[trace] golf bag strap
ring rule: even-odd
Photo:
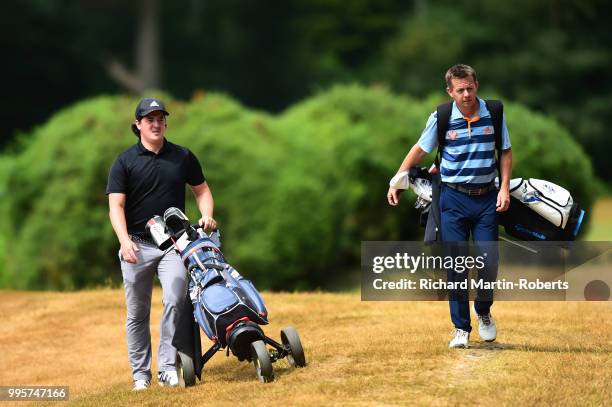
[[[184,254],[185,255],[181,256],[181,260],[184,261],[189,257],[194,250],[197,250],[205,248],[209,248],[219,253],[221,253],[219,249],[213,244],[209,242],[203,241],[194,246],[190,248],[189,252]]]
[[[424,239],[426,244],[441,240],[440,229],[441,224],[439,204],[439,199],[441,184],[441,177],[439,172],[432,176],[432,201],[428,217]],[[434,161],[436,166],[440,171],[440,164],[445,141],[452,109],[452,101],[444,104],[439,105],[436,110],[437,116],[437,131],[438,149]]]
[[[502,150],[503,112],[503,105],[501,101],[497,100],[485,100],[485,103],[491,115],[494,131],[495,146],[497,153],[496,165],[501,180],[501,170],[500,163]],[[440,168],[441,157],[446,138],[446,133],[448,130],[448,125],[451,115],[453,102],[449,102],[437,106],[437,132],[438,148],[435,160],[436,167]]]
[[[232,287],[236,285],[237,284],[237,280],[236,279],[232,277],[230,273],[228,273],[226,269],[224,269],[219,271],[226,283],[226,285]]]
[[[437,241],[441,241],[441,217],[439,204],[440,200],[441,182],[441,178],[439,173],[431,175],[432,189],[432,201],[430,205],[425,228],[424,241],[426,245]]]
[[[448,125],[450,118],[452,110],[452,106],[453,102],[449,102],[444,104],[439,105],[436,110],[437,114],[437,131],[438,149],[435,158],[435,164],[438,169],[440,168],[441,157],[443,148],[445,143],[446,133],[448,129]]]
[[[434,180],[432,177],[432,203],[429,212],[425,235],[425,243],[429,243],[441,240],[440,231],[441,221],[440,217],[439,200],[441,181],[439,171]],[[435,158],[435,165],[439,170],[442,156],[442,152],[445,144],[447,131],[452,111],[453,102],[447,102],[436,107],[437,119],[437,131],[438,149]],[[500,163],[501,153],[501,142],[503,111],[503,105],[500,101],[494,100],[486,100],[485,103],[490,113],[494,129],[495,146],[498,154],[496,162],[498,173],[501,179]]]
[[[500,165],[502,150],[502,142],[503,120],[503,105],[501,101],[497,100],[485,100],[485,103],[490,113],[494,129],[495,148],[497,152],[497,157],[496,164],[499,178],[501,184],[501,165]]]
[[[204,267],[208,269],[210,268],[215,269],[219,271],[222,271],[226,268],[222,265],[210,263],[203,263]]]

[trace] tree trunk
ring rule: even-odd
[[[141,81],[141,92],[152,89],[160,89],[159,36],[159,5],[158,0],[141,0],[141,5],[136,47],[136,62],[137,74]]]
[[[158,0],[140,0],[139,4],[140,6],[136,13],[138,18],[136,39],[135,46],[135,59],[136,72],[132,72],[120,62],[111,58],[106,67],[108,74],[122,86],[132,93],[142,94],[149,90],[161,88],[159,37],[160,28],[159,17],[159,4]]]

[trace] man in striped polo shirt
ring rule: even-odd
[[[507,210],[510,204],[509,185],[512,167],[512,154],[509,136],[504,117],[502,122],[500,170],[501,178],[499,191],[495,188],[494,180],[497,175],[494,130],[491,115],[484,101],[477,97],[478,83],[475,70],[470,66],[459,64],[450,68],[445,75],[448,95],[453,99],[452,108],[441,156],[440,171],[442,186],[440,194],[441,240],[446,242],[467,241],[471,235],[474,242],[492,242],[498,240],[498,227],[497,214]],[[471,329],[469,302],[465,294],[451,290],[449,297],[451,319],[455,327],[454,334],[449,346],[453,348],[468,348]],[[437,113],[433,112],[429,118],[420,139],[410,150],[403,161],[398,172],[406,171],[417,164],[438,146],[437,125]],[[474,304],[479,324],[479,336],[486,341],[494,341],[497,334],[496,325],[490,313],[492,297],[482,300],[477,297]],[[390,188],[387,195],[388,203],[393,206],[398,205],[402,190]],[[489,277],[497,274],[497,262],[496,247],[489,245],[495,253],[495,258],[488,261]],[[457,273],[449,271],[449,280],[457,280]],[[486,243],[477,244],[480,248],[487,247]]]

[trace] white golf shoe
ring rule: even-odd
[[[140,380],[135,380],[133,384],[133,388],[132,391],[140,391],[148,389],[150,386],[150,382],[149,380],[139,379]]]
[[[478,315],[477,313],[479,335],[481,339],[487,342],[495,341],[497,332],[495,320],[492,317],[490,313],[483,315]]]
[[[468,348],[469,346],[469,337],[470,333],[467,331],[460,329],[455,329],[453,338],[450,342],[449,344],[449,348]]]
[[[179,385],[179,381],[177,372],[175,371],[166,371],[162,372],[158,372],[158,382],[160,386],[167,387],[175,387]]]

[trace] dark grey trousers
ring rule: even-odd
[[[180,312],[180,308],[186,295],[187,287],[187,278],[185,268],[178,254],[171,248],[164,252],[152,244],[136,242],[140,250],[137,254],[138,264],[132,264],[124,261],[119,253],[124,284],[127,310],[127,338],[129,359],[134,380],[151,380],[151,348],[150,317],[151,301],[154,276],[157,274],[162,287],[163,314],[161,320],[157,367],[159,371],[167,371],[176,370],[176,350],[171,344]]]

